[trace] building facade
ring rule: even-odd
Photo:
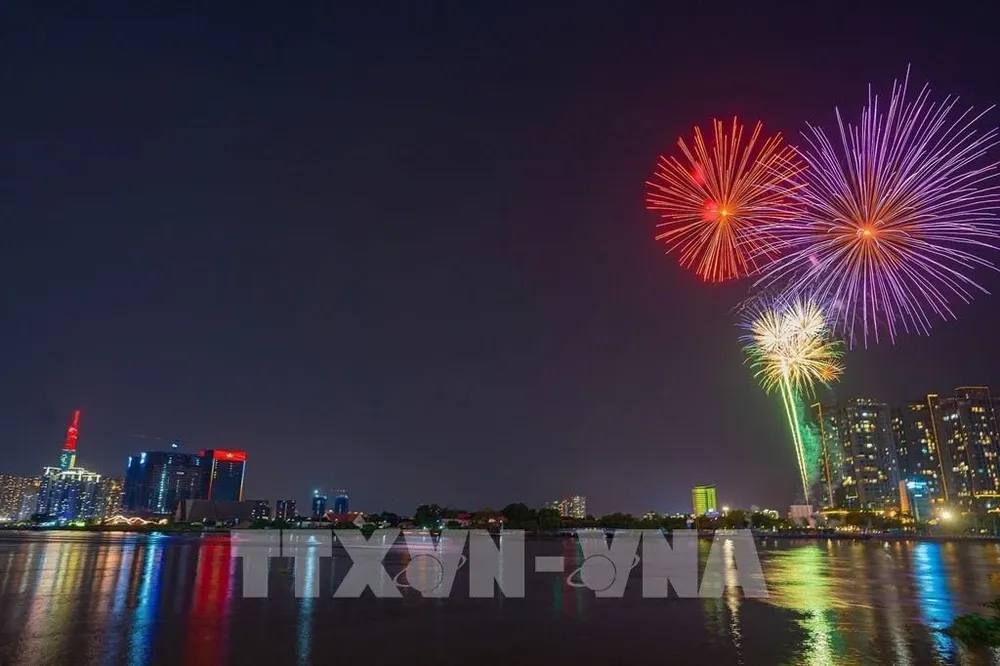
[[[121,514],[123,510],[124,490],[124,479],[113,477],[102,477],[99,486],[99,490],[101,501],[101,517],[108,518]]]
[[[933,414],[933,424],[939,451],[942,482],[941,494],[948,503],[967,509],[975,508],[979,503],[995,503],[1000,494],[998,455],[1000,445],[995,407],[988,387],[957,387],[953,396],[928,395],[927,400]]]
[[[4,474],[0,474],[0,521],[15,521],[28,519],[35,508],[35,502],[31,502],[26,513],[25,511],[25,500],[33,496],[37,496],[40,483],[40,477],[23,477]]]
[[[36,512],[50,520],[63,522],[92,520],[103,517],[103,505],[101,500],[100,487],[101,476],[81,468],[62,469],[58,467],[45,467],[40,480],[36,508]]]
[[[124,487],[123,509],[131,513],[165,516],[175,513],[178,502],[189,499],[204,499],[205,477],[208,471],[202,457],[174,450],[166,452],[145,452],[130,457],[127,464]]]
[[[328,499],[326,494],[318,490],[315,490],[312,499],[312,516],[317,518],[325,515],[327,510],[327,503]]]
[[[562,518],[583,519],[587,517],[586,506],[586,496],[572,496],[567,498],[550,502],[545,507],[557,511]]]
[[[868,398],[855,398],[844,401],[838,408],[836,418],[843,459],[843,479],[844,508],[855,510],[885,510],[899,506],[899,477],[896,460],[896,446],[892,428],[890,411],[887,404]]]
[[[349,493],[345,490],[338,490],[334,492],[333,512],[336,514],[341,515],[349,513]]]
[[[204,489],[203,498],[214,501],[229,502],[243,501],[243,489],[246,469],[247,455],[245,451],[227,450],[204,450],[198,453],[207,469],[207,473],[203,478]]]
[[[892,410],[892,423],[897,454],[900,482],[923,481],[922,492],[934,502],[944,501],[941,485],[941,466],[938,453],[933,420],[934,416],[931,401],[926,400],[906,403]]]
[[[819,499],[822,506],[830,508],[841,507],[845,503],[844,490],[844,448],[840,439],[837,408],[815,403],[812,407],[812,416],[818,431],[821,448],[818,481],[812,495]]]
[[[695,486],[692,490],[692,500],[693,512],[695,516],[701,516],[712,513],[718,513],[718,506],[716,494],[716,487],[713,485],[705,485],[703,486]]]
[[[274,519],[277,520],[294,521],[297,517],[297,505],[296,500],[286,499],[284,500],[277,500],[275,508]]]

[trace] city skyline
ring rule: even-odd
[[[407,508],[431,498],[453,506],[498,505],[515,498],[539,506],[560,491],[586,494],[594,512],[687,506],[690,478],[704,479],[709,467],[725,502],[779,506],[795,493],[796,470],[779,407],[759,391],[743,364],[730,310],[748,293],[745,283],[708,287],[666,257],[643,201],[643,182],[680,135],[736,115],[796,144],[807,120],[831,129],[835,106],[856,117],[871,85],[886,91],[912,62],[912,78],[980,109],[998,100],[988,7],[955,12],[946,31],[937,17],[870,8],[862,21],[834,6],[775,11],[746,4],[726,14],[730,24],[756,26],[738,52],[726,32],[680,29],[717,22],[717,7],[623,7],[614,12],[513,8],[494,16],[472,6],[374,16],[366,8],[330,5],[309,16],[259,7],[232,14],[212,6],[196,19],[184,9],[166,16],[134,5],[67,14],[32,2],[12,8],[4,53],[0,183],[6,226],[0,273],[8,285],[0,340],[6,381],[0,389],[0,436],[5,472],[33,474],[61,444],[68,409],[82,408],[79,465],[117,477],[128,455],[152,447],[131,434],[190,441],[189,447],[248,450],[248,495],[304,498],[314,487],[347,484],[357,505]],[[1000,386],[1000,361],[974,344],[1000,325],[996,296],[981,296],[927,336],[901,335],[895,344],[850,351],[838,396],[869,396],[893,404],[964,384]],[[1000,276],[984,270],[976,278],[993,294],[1000,292]]]

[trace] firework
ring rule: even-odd
[[[839,342],[831,338],[830,322],[824,310],[813,299],[796,298],[779,300],[752,311],[745,324],[747,329],[745,352],[750,364],[762,386],[768,393],[776,391],[780,394],[790,427],[805,498],[808,502],[812,471],[806,444],[812,441],[803,414],[803,395],[815,395],[816,384],[827,384],[839,378],[844,371],[841,361],[842,351]]]
[[[909,71],[902,82],[895,81],[887,105],[870,91],[858,126],[844,122],[838,109],[839,141],[830,139],[822,129],[810,125],[798,155],[806,165],[807,181],[796,177],[792,195],[803,208],[795,220],[780,223],[775,229],[784,253],[769,265],[757,285],[790,284],[835,305],[835,329],[845,334],[852,346],[859,338],[865,346],[887,336],[893,341],[901,331],[928,334],[932,319],[955,318],[954,304],[971,302],[974,293],[987,291],[972,280],[974,268],[994,265],[980,255],[998,241],[1000,193],[996,180],[998,163],[984,158],[998,142],[997,130],[978,132],[976,126],[987,111],[960,110],[957,97],[934,101],[926,85],[916,96],[908,96]]]
[[[780,134],[761,141],[762,125],[758,121],[744,144],[744,127],[735,118],[728,134],[721,121],[714,121],[711,145],[707,142],[700,129],[695,127],[691,146],[682,138],[677,141],[683,158],[661,157],[653,179],[648,182],[647,208],[662,215],[656,240],[666,243],[668,253],[676,253],[682,267],[693,268],[698,276],[708,282],[721,282],[758,273],[760,262],[774,252],[775,242],[766,229],[774,223],[791,219],[794,203],[789,194],[796,187],[790,181],[802,171],[794,149],[784,145]]]

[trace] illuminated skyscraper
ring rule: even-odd
[[[995,508],[1000,498],[1000,485],[998,463],[1000,445],[995,408],[988,387],[957,387],[953,397],[928,396],[927,400],[934,417],[933,421],[940,458],[942,494],[947,502],[969,508],[982,504],[984,509]]]
[[[838,408],[836,413],[837,427],[841,444],[844,468],[844,479],[843,483],[845,508],[857,510],[881,510],[899,506],[899,479],[896,458],[896,447],[891,425],[890,411],[885,403],[866,398],[854,398],[843,402]]]
[[[821,499],[823,506],[831,508],[841,507],[844,503],[844,466],[843,447],[841,443],[837,416],[838,412],[837,408],[816,403],[812,405],[812,417],[818,428],[821,448],[820,463],[820,475],[814,496]]]
[[[65,470],[55,467],[45,467],[41,476],[36,511],[52,520],[67,521],[88,520],[102,517],[103,507],[101,503],[99,484],[101,480],[101,476],[81,468],[72,468]]]
[[[246,468],[247,455],[244,451],[228,450],[202,450],[199,455],[203,459],[208,471],[203,480],[204,488],[203,499],[218,501],[241,501],[243,497],[243,487]]]
[[[347,514],[349,510],[349,493],[345,490],[335,490],[334,494],[333,513],[340,515]]]
[[[99,491],[101,507],[100,516],[109,518],[121,513],[123,508],[124,490],[124,482],[122,478],[108,477],[103,477],[100,482],[99,487]]]
[[[928,497],[936,501],[943,500],[940,479],[941,469],[934,432],[933,414],[929,400],[915,402],[909,402],[892,410],[892,423],[897,453],[897,460],[901,482],[918,481],[924,482],[925,486],[916,486],[921,497]]]
[[[23,507],[25,498],[32,495],[37,495],[40,483],[40,477],[23,477],[0,474],[0,521],[11,520],[21,520],[27,518],[34,510],[34,504],[29,508],[28,515],[24,515]]]
[[[312,505],[312,513],[313,517],[320,517],[326,514],[327,508],[327,498],[326,494],[318,490],[313,492]]]
[[[131,456],[128,460],[125,477],[123,505],[128,512],[161,515],[172,515],[180,501],[191,499],[204,499],[205,479],[210,469],[202,457],[173,450],[166,452],[146,452]]]
[[[558,511],[561,517],[567,518],[582,519],[586,518],[586,496],[572,496],[561,500],[554,501],[547,504],[546,508],[552,509]]]
[[[63,470],[67,470],[76,467],[76,451],[79,432],[78,427],[81,413],[80,410],[75,410],[68,428],[61,455],[60,457],[59,468]]]
[[[692,490],[692,498],[693,512],[695,516],[701,516],[718,511],[718,507],[716,495],[716,485],[706,485],[704,486],[695,486]]]

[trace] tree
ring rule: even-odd
[[[562,518],[560,513],[554,509],[545,508],[538,511],[537,519],[539,529],[545,531],[559,530],[562,526]]]
[[[438,527],[440,524],[443,510],[438,504],[425,504],[417,507],[413,519],[414,525],[420,528],[425,528]]]

